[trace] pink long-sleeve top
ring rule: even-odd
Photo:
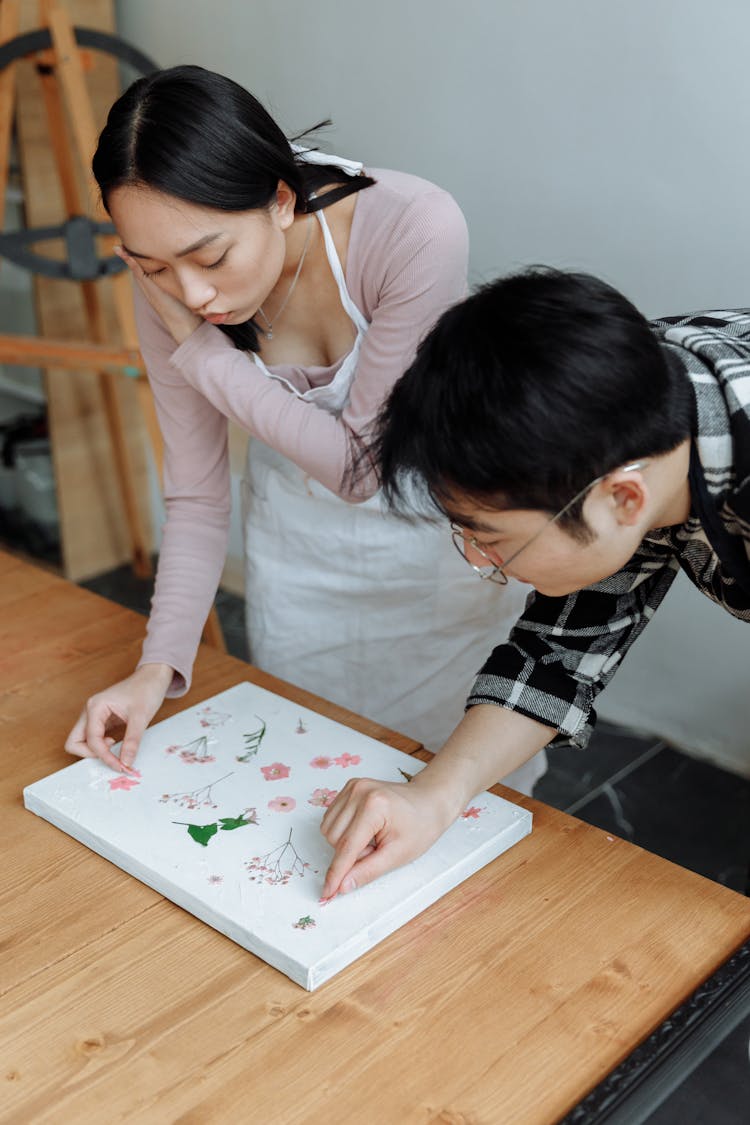
[[[465,294],[468,250],[466,223],[453,197],[435,185],[409,174],[377,169],[368,171],[378,182],[357,194],[344,273],[349,294],[369,323],[347,404],[338,417],[296,396],[282,383],[265,375],[249,354],[238,350],[218,328],[205,322],[179,347],[141,294],[136,292],[136,312],[141,346],[165,443],[164,494],[167,514],[152,607],[140,664],[164,662],[176,670],[168,695],[181,696],[188,689],[198,643],[220,579],[226,553],[230,519],[230,473],[227,437],[227,418],[284,455],[332,491],[347,499],[346,467],[391,388],[411,362],[419,342],[441,313]],[[330,382],[344,358],[329,368],[276,365],[268,368],[301,391]],[[356,499],[363,499],[359,484]]]

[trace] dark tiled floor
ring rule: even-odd
[[[561,748],[550,752],[550,769],[537,785],[533,794],[543,801],[739,891],[745,890],[750,854],[750,781],[688,756],[659,741],[640,738],[618,727],[600,723],[587,752]],[[750,1120],[750,1018],[745,1019],[648,1119],[648,1125],[747,1125]],[[127,566],[83,584],[88,588],[145,614],[148,610],[152,583],[134,578]],[[230,653],[247,660],[242,600],[221,592],[216,604]]]

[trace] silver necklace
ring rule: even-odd
[[[295,274],[284,299],[274,318],[276,323],[284,311],[291,297],[299,278],[306,255],[311,237],[313,216],[310,213],[307,220],[307,231],[305,241]],[[262,307],[263,306],[259,306],[258,313],[262,318],[266,326],[265,330],[261,329],[262,335],[268,340],[272,340],[274,336],[272,321],[267,317]]]

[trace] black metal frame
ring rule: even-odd
[[[735,1027],[750,1014],[750,941],[748,941],[702,985],[584,1099],[560,1121],[558,1125],[641,1125]]]
[[[114,234],[112,223],[98,223],[77,214],[58,226],[23,230],[15,232],[0,233],[0,256],[31,272],[53,278],[80,281],[92,280],[116,274],[127,268],[124,262],[114,255],[99,259],[95,240],[98,235]],[[155,63],[140,51],[116,36],[93,29],[74,27],[73,31],[78,45],[103,51],[130,65],[143,75],[149,74],[158,69]],[[53,47],[51,30],[42,28],[19,35],[0,46],[0,72],[14,61]],[[36,242],[55,238],[64,238],[67,254],[63,260],[49,258],[28,248]]]

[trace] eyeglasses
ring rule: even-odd
[[[626,472],[641,470],[649,464],[649,460],[645,459],[622,466],[619,470],[611,470],[597,477],[576,494],[566,505],[544,523],[533,536],[500,565],[491,558],[474,537],[468,538],[464,530],[455,523],[451,522],[451,533],[453,544],[461,556],[482,579],[501,585],[508,584],[509,579],[504,569],[517,559],[520,554],[539,538],[548,527],[559,520],[593,488],[604,480],[615,471]],[[485,559],[488,565],[479,566],[471,562],[465,553],[467,545]]]

